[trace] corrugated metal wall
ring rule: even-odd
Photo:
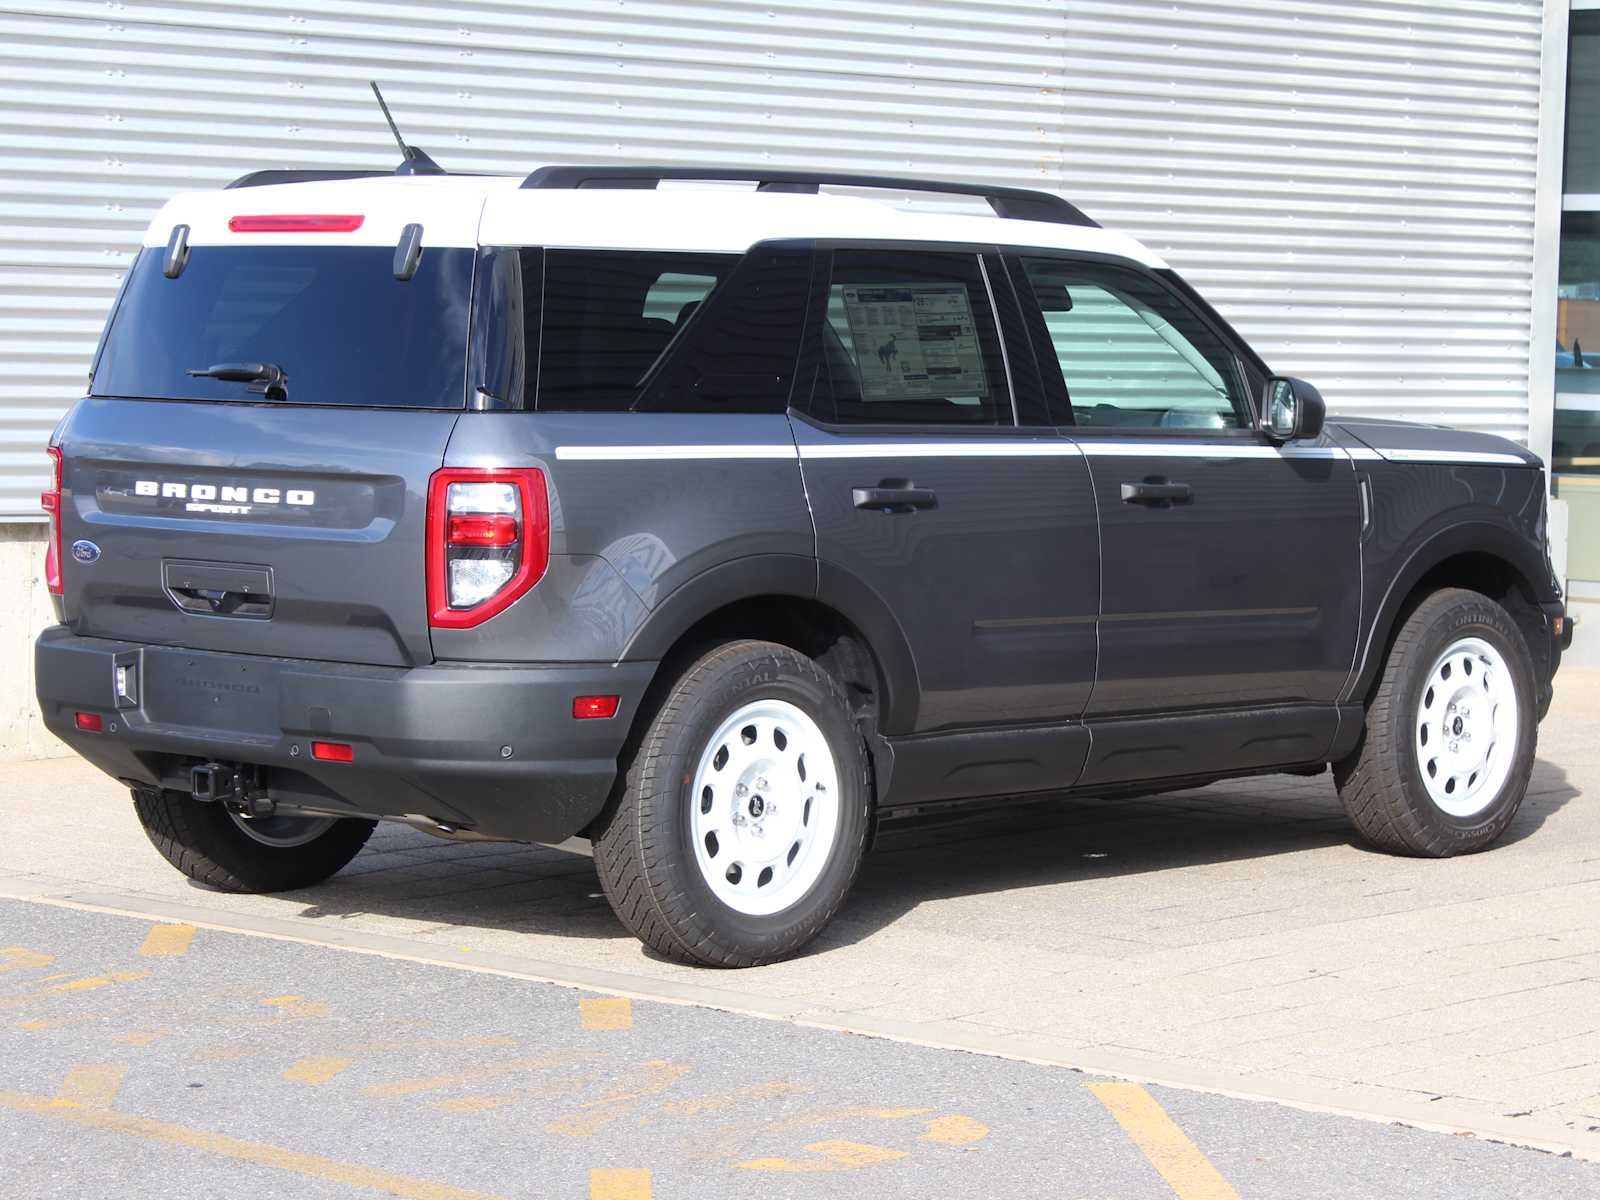
[[[46,462],[37,447],[80,387],[105,309],[151,211],[175,189],[216,185],[253,166],[392,164],[396,156],[363,81],[378,78],[410,139],[453,168],[515,172],[551,160],[772,161],[1060,187],[1107,223],[1127,228],[1169,254],[1278,365],[1313,378],[1338,408],[1424,416],[1520,436],[1525,430],[1540,0],[1158,2],[1154,0],[614,0],[560,4],[515,0],[358,0],[315,12],[296,0],[55,0],[47,7],[0,3],[0,516],[33,516]]]
[[[1093,216],[1107,218],[1164,252],[1279,370],[1315,381],[1334,410],[1426,419],[1524,439],[1527,422],[1542,8],[1540,0],[1185,0],[1180,4],[1071,0],[1061,148],[1067,189]]]

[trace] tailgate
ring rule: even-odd
[[[424,518],[428,478],[439,467],[458,413],[391,408],[345,409],[257,404],[88,398],[75,408],[57,434],[63,455],[62,563],[66,622],[78,634],[189,648],[402,667],[432,661],[425,594]]]

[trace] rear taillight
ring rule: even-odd
[[[49,515],[50,530],[45,563],[45,575],[48,592],[57,595],[63,594],[61,530],[62,476],[62,454],[58,447],[47,447],[47,453],[52,457],[52,489],[42,494],[40,500],[41,508]]]
[[[540,580],[548,564],[549,544],[548,500],[542,471],[531,469],[447,469],[436,472],[430,480],[427,516],[427,599],[432,627],[463,628],[476,626],[504,610]]]

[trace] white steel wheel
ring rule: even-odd
[[[689,793],[692,844],[699,872],[714,896],[734,911],[749,916],[766,916],[783,911],[807,896],[829,863],[839,828],[840,788],[836,758],[820,726],[794,703],[764,698],[740,706],[717,727],[700,756]]]
[[[1509,775],[1516,756],[1520,734],[1519,707],[1515,679],[1498,649],[1479,637],[1465,637],[1449,644],[1434,662],[1418,699],[1413,731],[1417,762],[1426,794],[1442,812],[1458,818],[1476,817],[1496,801]]]

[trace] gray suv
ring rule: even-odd
[[[1266,772],[1333,773],[1356,830],[1376,847],[1432,857],[1483,849],[1503,833],[1521,803],[1569,625],[1546,550],[1544,469],[1526,449],[1490,436],[1373,419],[1328,420],[1312,386],[1279,376],[1159,257],[1050,194],[881,178],[679,168],[545,167],[524,180],[429,173],[410,163],[397,173],[258,172],[223,190],[178,196],[156,217],[109,320],[87,391],[53,435],[51,586],[60,622],[37,639],[38,698],[49,729],[129,789],[149,838],[180,871],[224,891],[271,891],[316,885],[350,862],[379,820],[402,821],[445,837],[548,842],[585,835],[617,917],[653,949],[678,961],[735,967],[781,959],[814,938],[844,901],[880,818],[915,808],[1061,793],[1132,794]],[[926,194],[990,211],[929,211],[863,198],[862,191]]]

